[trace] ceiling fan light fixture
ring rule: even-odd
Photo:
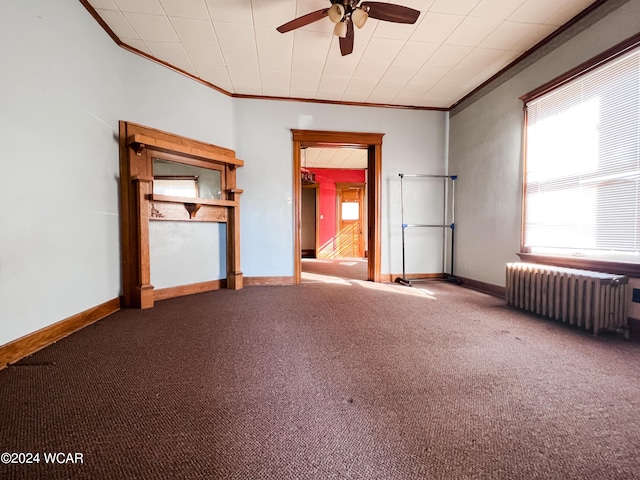
[[[352,20],[354,24],[357,28],[362,28],[365,24],[368,18],[368,13],[363,10],[364,9],[357,8],[352,12],[351,17]]]
[[[335,36],[343,38],[346,38],[347,32],[347,24],[344,22],[340,22],[336,24],[334,28],[334,32],[333,32]]]
[[[354,38],[354,25],[358,28],[362,28],[370,17],[376,20],[405,24],[415,24],[422,11],[392,3],[384,3],[380,1],[372,1],[364,0],[359,6],[360,0],[330,0],[331,6],[303,15],[283,24],[276,28],[278,32],[285,33],[305,26],[320,20],[328,16],[334,25],[333,34],[339,37],[340,52],[342,56],[348,55],[353,52]]]
[[[339,4],[333,4],[328,10],[328,15],[330,19],[333,23],[337,24],[341,21],[344,16],[345,12],[345,10],[343,6]]]

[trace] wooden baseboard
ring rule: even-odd
[[[157,301],[177,297],[217,290],[221,288],[226,288],[226,279],[221,279],[219,280],[215,280],[171,287],[154,290],[154,300]]]
[[[120,310],[120,299],[116,298],[43,328],[6,344],[0,347],[0,369],[40,350],[83,328]]]
[[[425,279],[427,280],[440,279],[444,278],[442,273],[424,273],[422,274],[406,274],[404,278],[408,280],[414,280]],[[397,278],[401,278],[403,274],[399,273],[397,274],[381,274],[381,278],[380,281],[383,282],[393,283]]]
[[[222,288],[226,288],[227,284],[226,279],[216,280],[159,289],[154,289],[154,300],[158,301],[176,297],[200,293],[217,290]],[[243,286],[250,286],[287,285],[292,285],[294,282],[293,276],[254,277],[243,277]]]
[[[244,277],[244,286],[259,286],[282,285],[294,285],[294,276],[270,276],[268,277]]]
[[[505,287],[495,285],[463,277],[456,276],[455,278],[459,280],[463,286],[489,294],[498,297],[505,298]]]

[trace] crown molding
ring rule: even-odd
[[[470,92],[448,107],[434,107],[358,102],[290,97],[267,96],[232,93],[194,75],[137,49],[121,41],[117,35],[113,32],[87,0],[80,0],[80,2],[117,45],[131,52],[172,70],[232,98],[244,99],[282,101],[363,107],[449,112],[453,116],[484,96],[565,42],[630,0],[596,0],[592,4],[510,63]]]
[[[240,94],[232,93],[177,67],[144,52],[121,41],[119,38],[100,16],[94,8],[89,4],[88,0],[78,0],[117,45],[124,49],[170,69],[221,93],[232,98],[247,99],[297,102],[351,106],[381,108],[438,111],[449,111],[448,107],[432,107],[386,104],[327,100],[291,97],[283,97]]]

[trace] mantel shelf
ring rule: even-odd
[[[215,147],[216,151],[213,151],[214,146],[211,146],[211,150],[207,149],[207,144],[202,144],[202,147],[194,146],[187,146],[180,143],[175,143],[152,137],[142,134],[137,133],[128,137],[126,140],[127,145],[137,145],[136,152],[139,152],[146,147],[151,147],[170,152],[178,152],[184,154],[208,159],[214,161],[228,164],[234,167],[241,167],[245,164],[243,160],[235,158],[235,154],[227,152],[219,147]]]
[[[153,201],[184,204],[207,205],[230,207],[238,207],[239,205],[238,201],[224,200],[210,199],[198,198],[184,197],[161,195],[151,193],[148,198]]]

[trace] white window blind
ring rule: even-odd
[[[613,60],[527,103],[527,137],[525,183],[524,245],[526,250],[533,253],[551,253],[589,256],[609,259],[612,255],[623,261],[640,262],[640,47],[627,54]]]

